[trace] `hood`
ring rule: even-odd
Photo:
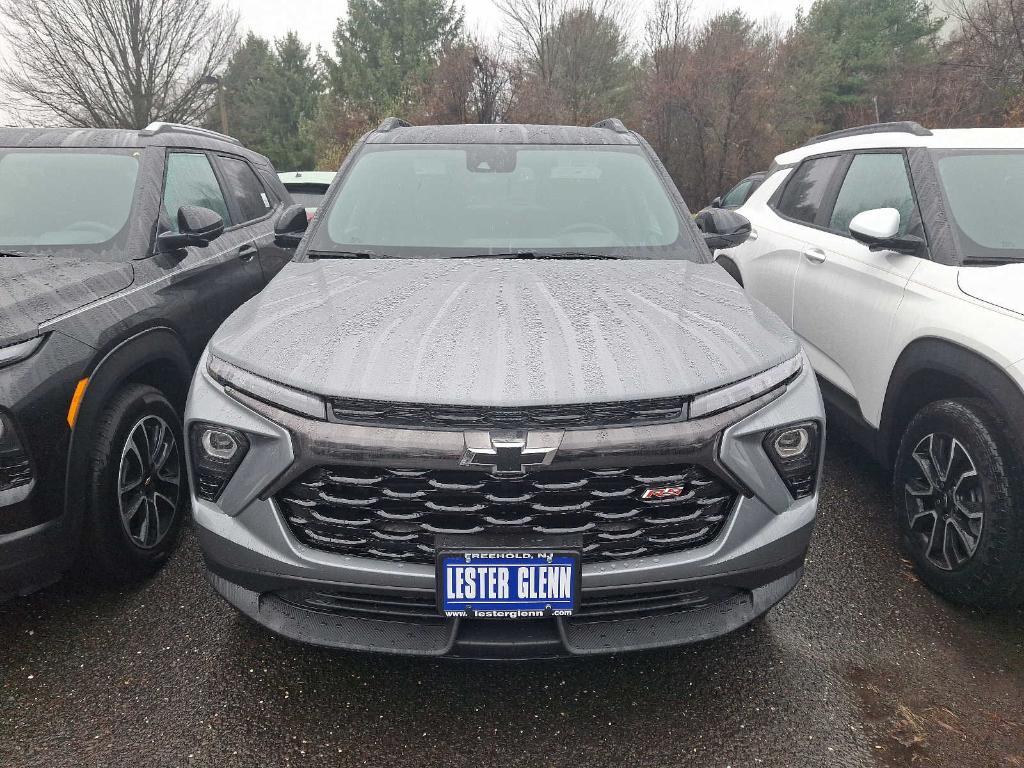
[[[961,291],[972,297],[1010,311],[1024,315],[1024,262],[991,267],[969,267],[961,268],[958,273],[958,283]]]
[[[36,336],[40,324],[131,286],[134,278],[133,266],[129,263],[82,261],[66,258],[24,257],[0,257],[0,345],[12,344]]]
[[[792,332],[764,306],[751,302],[739,286],[718,265],[664,260],[378,260],[354,259],[291,263],[262,292],[230,317],[210,342],[213,354],[253,373],[307,391],[330,396],[422,403],[509,406],[618,401],[694,394],[753,375],[798,354],[800,348]]]

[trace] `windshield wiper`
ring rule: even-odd
[[[517,252],[476,254],[454,257],[458,258],[478,258],[515,259],[534,259],[538,260],[549,259],[604,260],[615,260],[620,258],[612,255],[570,251],[560,252],[545,252],[541,253],[528,251],[515,251]]]
[[[23,257],[33,255],[26,252],[0,250],[0,257]]]
[[[361,259],[384,258],[393,258],[385,254],[378,253],[371,251],[336,251],[310,250],[306,252],[310,258],[321,259]]]

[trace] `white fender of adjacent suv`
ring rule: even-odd
[[[914,123],[891,123],[835,132],[777,157],[764,183],[737,212],[751,221],[752,233],[745,244],[718,253],[717,260],[757,298],[789,322],[801,340],[833,412],[894,474],[897,518],[902,538],[926,582],[949,598],[977,604],[1002,605],[1024,600],[1024,323],[1024,129],[928,130]]]

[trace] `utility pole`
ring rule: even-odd
[[[875,123],[881,123],[878,103],[878,99],[877,95],[873,96],[873,101],[875,113]]]
[[[215,75],[207,75],[200,81],[204,85],[215,85],[217,89],[217,100],[219,108],[221,132],[229,136],[229,128],[224,86],[222,77]]]

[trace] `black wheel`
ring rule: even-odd
[[[120,391],[107,406],[96,428],[91,454],[86,529],[87,550],[84,565],[104,582],[122,583],[139,580],[153,574],[169,556],[178,540],[188,501],[184,462],[181,417],[161,392],[151,386],[129,385]]]
[[[1014,606],[1024,601],[1024,497],[1021,493],[1021,464],[985,402],[978,400],[950,400],[933,403],[919,411],[903,433],[894,475],[894,487],[897,524],[904,547],[912,559],[922,580],[935,591],[956,602],[991,608]]]

